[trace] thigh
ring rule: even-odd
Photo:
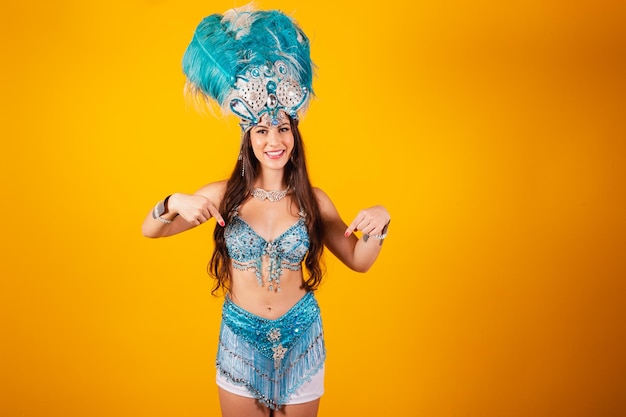
[[[222,417],[239,417],[243,416],[250,417],[266,417],[270,416],[270,409],[266,407],[254,398],[243,397],[226,391],[221,388],[218,388]]]
[[[278,417],[316,417],[317,415],[320,401],[319,397],[318,399],[310,402],[298,404],[285,405],[278,410],[275,410],[273,416]]]

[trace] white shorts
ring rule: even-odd
[[[324,367],[320,371],[310,378],[312,379],[306,382],[294,393],[286,404],[300,404],[305,403],[319,399],[324,394]],[[216,374],[216,382],[219,387],[233,394],[248,398],[255,398],[246,388],[245,386],[235,384],[222,375],[218,370]]]

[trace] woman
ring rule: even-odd
[[[298,125],[298,111],[305,107],[311,95],[312,68],[307,37],[291,19],[278,11],[256,11],[246,8],[209,16],[199,24],[183,59],[183,69],[187,77],[187,92],[203,98],[211,98],[241,119],[242,135],[239,159],[229,179],[210,183],[193,194],[174,193],[158,203],[145,219],[142,229],[146,237],[171,236],[207,222],[212,217],[216,219],[214,252],[210,262],[210,272],[216,278],[214,292],[223,291],[225,295],[217,359],[217,382],[223,416],[316,416],[323,389],[325,351],[319,308],[313,294],[322,279],[321,255],[325,246],[351,269],[364,273],[371,267],[380,252],[390,219],[385,207],[377,206],[362,210],[348,226],[344,223],[329,197],[318,188],[312,187],[308,176],[302,139]],[[353,231],[362,231],[362,238],[357,238]]]

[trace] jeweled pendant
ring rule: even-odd
[[[289,186],[287,189],[280,191],[269,191],[259,188],[254,188],[252,192],[252,196],[262,201],[267,199],[271,202],[276,202],[282,200],[287,194],[289,190]]]

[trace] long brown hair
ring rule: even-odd
[[[305,221],[309,236],[310,244],[304,263],[309,276],[303,280],[302,286],[308,291],[313,291],[318,288],[323,276],[323,266],[321,260],[323,249],[323,227],[318,206],[308,174],[302,136],[299,130],[297,119],[289,118],[290,124],[294,138],[294,145],[290,159],[286,164],[284,174],[295,201],[306,214]],[[241,155],[227,183],[227,187],[219,207],[220,214],[229,222],[234,209],[249,197],[259,169],[259,163],[254,154],[250,143],[250,128],[244,135],[242,142]],[[231,277],[231,265],[224,236],[225,227],[217,225],[214,230],[215,247],[208,268],[209,274],[216,279],[212,292],[215,295],[219,289],[226,292],[230,289]]]

